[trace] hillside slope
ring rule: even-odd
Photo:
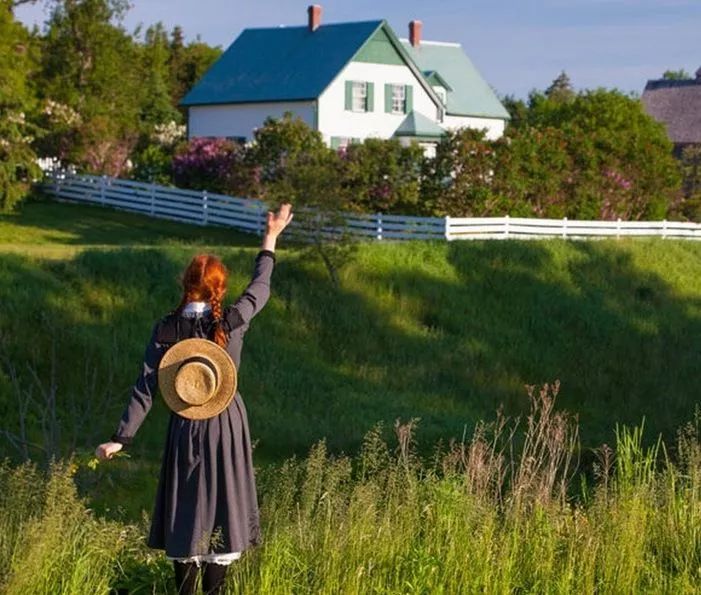
[[[420,417],[418,440],[428,448],[439,438],[458,437],[503,404],[507,413],[522,412],[526,402],[524,385],[561,380],[560,406],[579,415],[585,447],[611,440],[615,423],[637,424],[645,416],[647,436],[673,432],[694,414],[701,366],[701,245],[691,242],[632,240],[591,242],[563,241],[363,244],[343,271],[341,289],[331,287],[321,266],[302,250],[281,248],[274,278],[274,297],[249,330],[243,357],[240,381],[259,455],[266,459],[303,451],[323,436],[332,450],[355,450],[364,434],[375,422]],[[38,202],[27,204],[19,215],[0,217],[0,414],[8,431],[17,433],[19,407],[31,391],[29,437],[35,448],[55,442],[88,447],[110,436],[126,401],[153,321],[177,305],[179,273],[193,254],[204,249],[221,255],[232,271],[230,298],[245,286],[256,251],[256,239],[229,232],[161,222],[93,207]],[[133,450],[155,463],[159,458],[167,412],[159,401],[140,432]],[[41,433],[39,417],[54,386],[61,435]],[[0,454],[14,454],[9,441],[0,439]]]

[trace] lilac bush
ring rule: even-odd
[[[179,148],[173,159],[173,172],[176,185],[180,187],[226,193],[238,193],[241,189],[241,179],[245,169],[243,148],[239,145],[226,139],[201,137],[193,139]]]

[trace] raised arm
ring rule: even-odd
[[[243,325],[247,325],[250,321],[262,308],[270,297],[270,280],[275,261],[275,250],[278,237],[293,218],[290,203],[284,203],[276,213],[269,211],[267,217],[266,231],[264,235],[261,250],[256,257],[254,269],[251,281],[245,290],[232,306],[226,309],[225,318],[230,330]]]
[[[158,342],[158,335],[159,323],[154,328],[144,354],[142,370],[133,387],[132,393],[115,432],[109,442],[99,445],[96,450],[96,455],[102,459],[109,458],[125,446],[130,444],[151,408],[156,391],[158,379],[157,374],[160,361],[168,345]]]

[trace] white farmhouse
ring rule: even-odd
[[[399,138],[403,143],[418,142],[430,153],[446,129],[462,127],[484,128],[489,139],[502,136],[509,114],[458,44],[422,41],[420,21],[411,21],[408,40],[399,40],[385,20],[321,25],[321,6],[315,5],[308,8],[308,26],[245,29],[181,102],[188,110],[188,137],[227,137],[243,141],[251,139],[254,131],[269,117],[279,118],[290,111],[319,132],[330,146],[336,148],[370,137]]]

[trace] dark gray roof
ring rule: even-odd
[[[676,144],[701,143],[701,76],[695,79],[679,80],[652,80],[648,82],[642,96],[642,101],[646,112],[666,126],[670,139]]]

